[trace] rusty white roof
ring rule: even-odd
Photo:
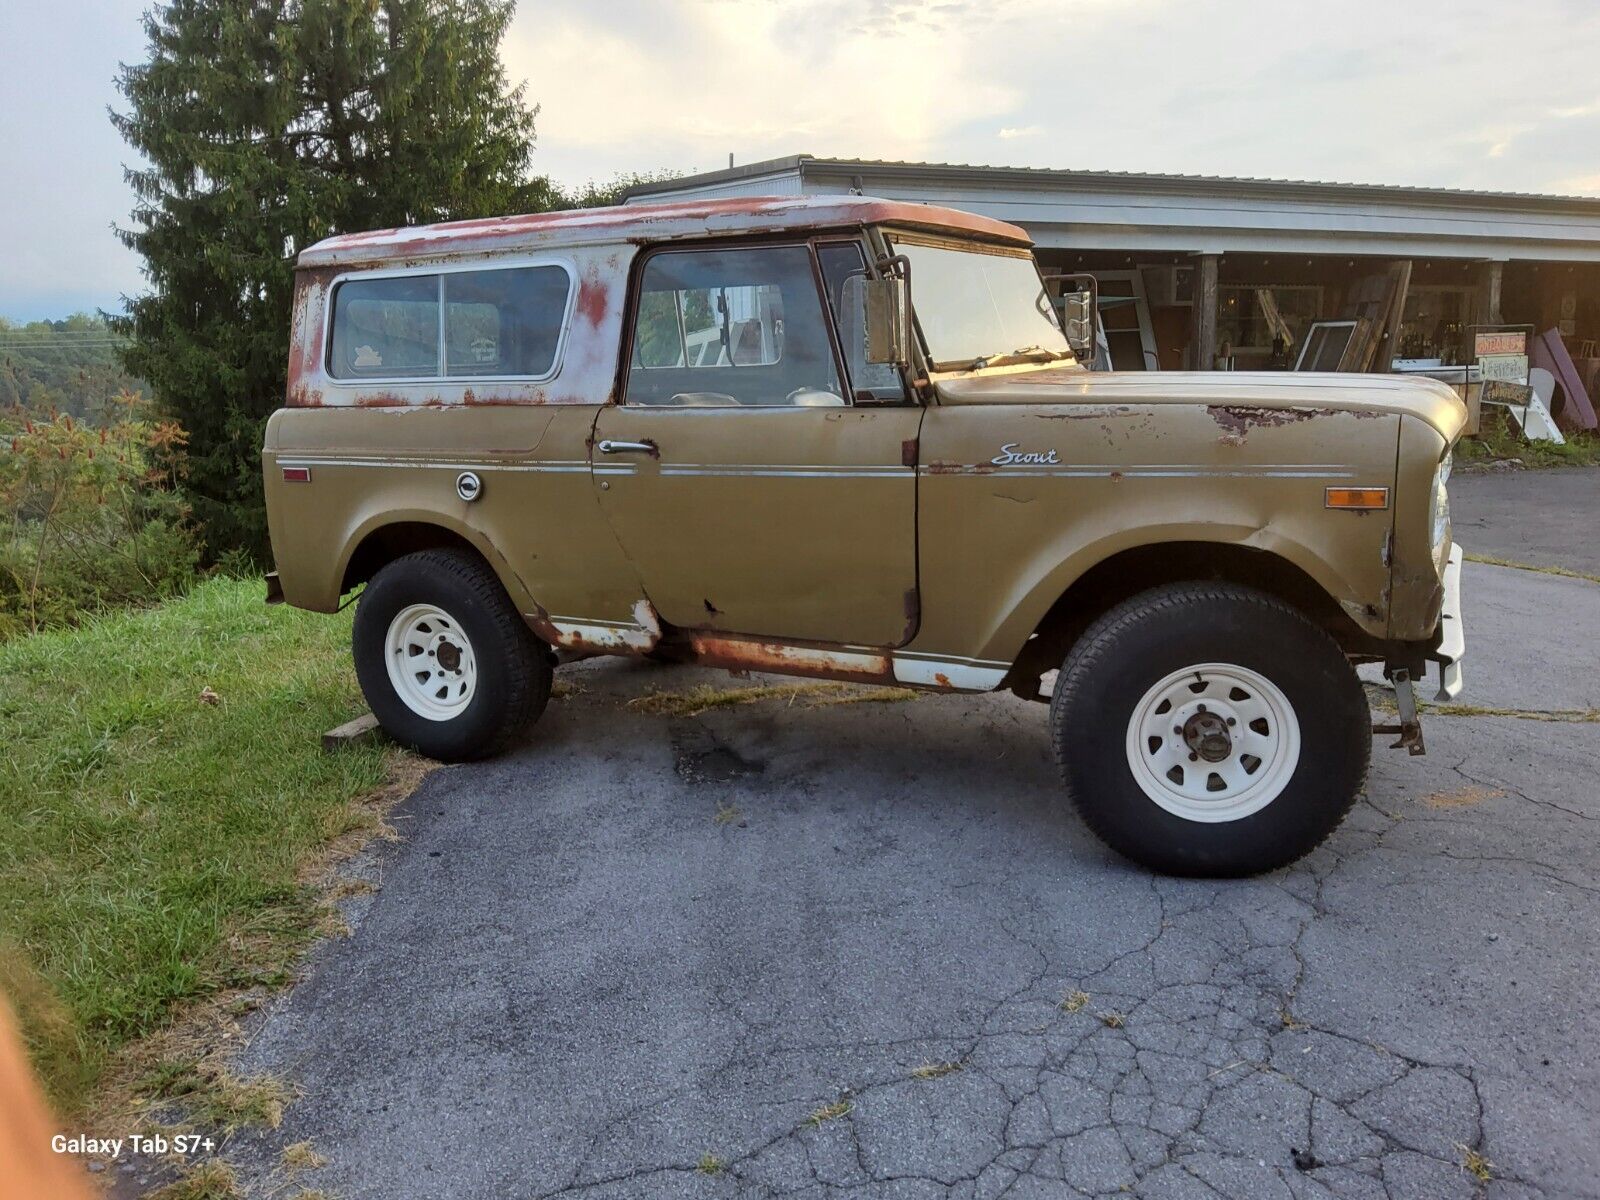
[[[736,235],[880,224],[910,227],[1028,245],[1028,234],[1016,224],[935,205],[858,196],[789,196],[687,200],[498,217],[337,235],[314,244],[299,254],[298,265],[303,268],[376,264],[439,257],[456,253],[487,253],[613,242],[652,242],[707,235]]]

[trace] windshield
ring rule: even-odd
[[[913,308],[936,370],[967,369],[1009,363],[1066,359],[1072,355],[1031,255],[993,253],[900,241],[894,248],[909,259]]]

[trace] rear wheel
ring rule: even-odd
[[[549,696],[553,673],[547,654],[528,629],[496,577],[480,559],[462,550],[428,550],[404,556],[386,565],[371,580],[361,598],[354,625],[353,651],[358,679],[374,715],[393,740],[441,761],[462,761],[490,756],[503,750],[520,730],[541,714]]]
[[[1371,719],[1361,684],[1336,642],[1301,613],[1271,596],[1236,585],[1195,583],[1163,587],[1132,598],[1099,618],[1071,648],[1058,678],[1051,706],[1052,741],[1069,797],[1090,827],[1119,853],[1157,870],[1177,875],[1244,876],[1281,867],[1310,851],[1338,826],[1363,786],[1371,750]]]

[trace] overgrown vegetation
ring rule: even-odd
[[[0,414],[0,642],[18,633],[71,624],[87,614],[115,606],[149,603],[183,591],[194,578],[199,553],[186,508],[176,489],[183,472],[185,433],[175,422],[153,419],[139,394],[124,392],[106,401],[97,426],[63,413],[17,407]]]
[[[1478,435],[1460,441],[1455,454],[1461,463],[1517,462],[1526,467],[1592,466],[1600,465],[1600,435],[1593,432],[1565,433],[1565,444],[1543,441],[1532,441],[1524,437],[1506,409],[1490,408],[1483,411]]]
[[[0,760],[0,986],[18,1005],[32,1054],[53,1099],[69,1115],[88,1106],[100,1076],[129,1043],[165,1026],[181,1003],[236,988],[289,980],[295,956],[324,924],[318,894],[301,875],[306,862],[332,839],[363,837],[380,819],[356,800],[383,782],[395,753],[370,744],[326,755],[316,735],[361,710],[348,653],[349,620],[265,607],[258,582],[216,577],[164,606],[97,618],[79,629],[41,633],[0,645],[0,712],[7,748]],[[178,1063],[157,1095],[201,1079],[170,1049],[164,1057]]]

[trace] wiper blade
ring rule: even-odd
[[[1031,346],[1018,349],[1005,354],[997,355],[979,361],[986,366],[1010,365],[1019,362],[1035,361],[1040,362],[1051,362],[1070,357],[1070,351],[1054,350],[1039,346]]]
[[[1053,361],[1073,357],[1070,350],[1054,350],[1036,345],[1018,349],[1008,353],[953,360],[938,360],[933,365],[934,370],[981,370],[991,366],[1007,365],[1023,361]]]

